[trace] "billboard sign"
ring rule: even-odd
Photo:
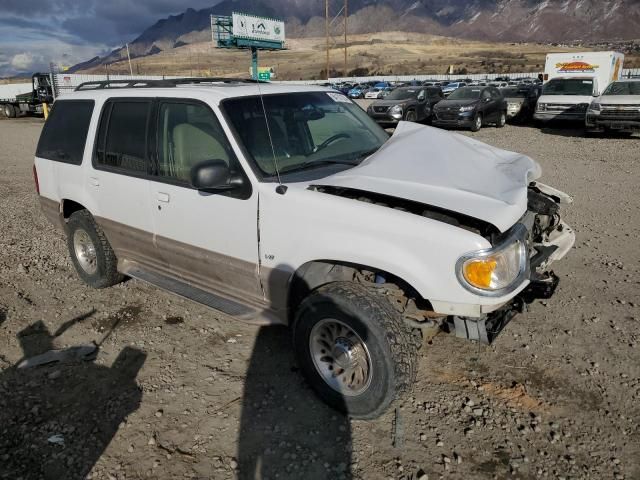
[[[283,21],[264,17],[261,17],[234,12],[232,14],[232,23],[233,27],[232,32],[233,36],[241,39],[258,40],[269,42],[273,42],[284,43],[285,39],[285,26]]]

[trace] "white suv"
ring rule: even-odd
[[[411,389],[416,373],[416,357],[423,338],[441,330],[488,344],[531,299],[552,296],[558,277],[547,271],[550,263],[564,256],[574,243],[574,232],[560,220],[559,204],[571,201],[569,196],[535,181],[541,175],[539,165],[526,156],[493,148],[468,137],[402,121],[391,137],[346,96],[325,88],[211,79],[199,80],[133,82],[116,87],[108,82],[87,83],[55,103],[38,144],[34,170],[44,214],[66,231],[71,258],[81,279],[95,288],[107,287],[132,276],[242,320],[262,324],[289,323],[299,365],[313,388],[325,401],[357,418],[373,418],[384,412],[395,398]]]

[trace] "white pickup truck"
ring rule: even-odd
[[[619,79],[622,71],[624,55],[619,52],[604,52],[567,53],[547,54],[544,76],[544,82],[542,94],[538,100],[534,119],[539,122],[547,122],[552,120],[569,121],[584,121],[587,110],[594,97],[598,97],[611,82]]]

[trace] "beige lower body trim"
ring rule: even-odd
[[[103,218],[96,218],[97,223],[101,226],[118,259],[118,270],[125,275],[134,268],[140,267],[177,280],[194,287],[250,307],[256,313],[238,319],[257,324],[286,324],[288,320],[286,306],[281,299],[283,290],[286,291],[287,283],[279,288],[269,289],[277,296],[263,295],[259,280],[257,264],[238,259],[163,237],[155,236],[151,233]]]

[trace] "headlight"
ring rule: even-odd
[[[461,106],[459,110],[461,112],[466,112],[474,110],[477,107],[474,105],[470,105],[466,106]]]
[[[463,255],[457,262],[457,276],[461,284],[467,289],[474,293],[489,296],[500,296],[509,293],[519,286],[526,278],[529,270],[526,240],[527,230],[523,225],[519,224],[513,228],[508,237],[495,247]]]
[[[402,118],[403,110],[403,109],[402,105],[394,105],[389,111],[392,117],[398,119]]]
[[[601,107],[600,103],[596,102],[592,102],[589,107],[589,110],[596,111],[601,111]]]
[[[547,105],[544,103],[538,103],[537,106],[537,110],[540,111],[546,111]]]

